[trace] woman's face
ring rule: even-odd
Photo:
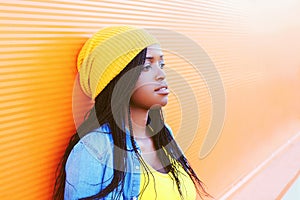
[[[150,108],[157,107],[165,106],[167,104],[169,91],[166,80],[166,75],[163,68],[164,66],[164,61],[162,51],[159,45],[155,44],[147,47],[147,51],[145,63],[143,67],[140,75],[135,86],[133,93],[131,97],[130,104],[131,106],[138,107],[149,110]]]

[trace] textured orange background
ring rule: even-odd
[[[125,24],[140,26],[147,28],[165,28],[179,32],[191,38],[206,51],[216,66],[223,81],[226,97],[226,116],[221,136],[212,152],[203,159],[199,159],[199,153],[211,119],[211,99],[205,81],[194,72],[184,67],[190,65],[179,57],[166,52],[166,65],[180,73],[191,87],[197,100],[200,117],[198,121],[199,129],[189,148],[185,152],[202,180],[206,183],[209,192],[218,198],[241,178],[247,174],[300,130],[300,96],[299,92],[300,80],[300,24],[299,1],[288,0],[283,3],[267,1],[186,1],[182,3],[175,1],[124,1],[124,3],[92,1],[24,1],[0,2],[0,17],[1,40],[0,85],[1,92],[0,105],[0,199],[49,199],[53,188],[55,168],[64,150],[68,139],[75,129],[73,117],[74,112],[79,123],[89,104],[83,96],[84,101],[77,102],[76,107],[72,110],[73,87],[76,76],[76,56],[81,46],[91,34],[106,26]],[[181,125],[180,101],[174,93],[170,97],[170,102],[165,111],[167,121],[174,130],[175,134]],[[80,90],[75,96],[80,96]]]

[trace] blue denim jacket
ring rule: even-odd
[[[75,145],[68,158],[65,169],[66,170],[65,199],[68,200],[73,200],[94,195],[103,189],[111,182],[113,175],[113,150],[114,146],[112,136],[108,125],[103,125],[85,136]],[[125,179],[124,189],[120,200],[137,200],[140,188],[140,163],[134,152],[130,139],[130,135],[126,133],[126,140],[128,152],[127,157],[127,169]],[[119,192],[115,190],[103,199],[107,199],[111,200],[114,195]],[[135,145],[140,153],[140,148],[136,142]],[[170,131],[172,130],[168,127]]]

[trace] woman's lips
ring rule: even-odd
[[[169,90],[167,87],[168,86],[164,86],[157,88],[154,90],[156,94],[164,95],[168,95],[170,91]]]

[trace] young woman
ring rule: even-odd
[[[169,91],[164,70],[164,63],[163,54],[157,40],[143,29],[127,26],[116,26],[102,29],[87,41],[81,50],[78,57],[78,67],[80,84],[83,91],[95,101],[94,105],[90,111],[88,116],[71,138],[60,165],[54,192],[54,199],[109,199],[128,200],[132,199],[151,200],[180,199],[195,200],[198,192],[198,196],[209,196],[205,191],[202,183],[199,179],[173,138],[172,131],[164,122],[161,108],[167,104]]]

